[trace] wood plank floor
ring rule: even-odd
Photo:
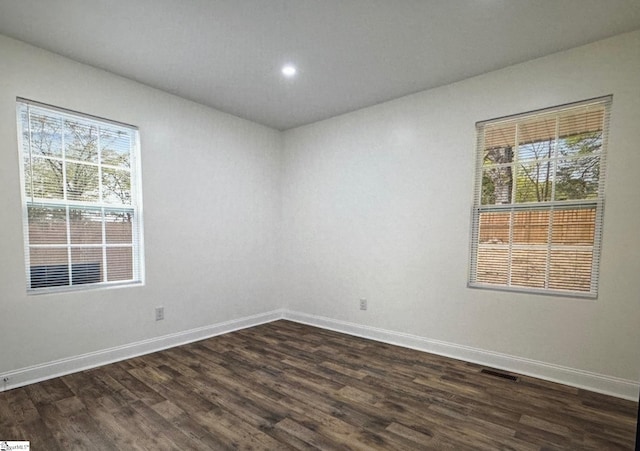
[[[429,450],[590,450],[633,449],[638,404],[524,376],[515,382],[480,373],[481,366],[362,339],[286,321],[278,321],[172,349],[0,393],[0,440],[31,440],[32,450],[222,450],[226,449]]]

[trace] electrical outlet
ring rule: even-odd
[[[360,301],[360,310],[367,310],[367,299],[361,298]]]
[[[164,320],[164,307],[156,307],[155,310],[155,320],[157,321]]]

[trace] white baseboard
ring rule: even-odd
[[[112,348],[40,364],[0,374],[0,392],[57,377],[158,351],[246,328],[274,321],[283,318],[283,310],[273,311],[171,334],[166,335]]]
[[[167,335],[125,345],[14,370],[0,375],[0,391],[11,389],[154,352],[281,319],[285,319],[339,332],[479,364],[485,366],[496,368],[626,399],[637,401],[640,387],[638,382],[523,358],[426,338],[422,337],[344,321],[287,310],[275,310],[264,313]]]
[[[638,382],[543,362],[475,348],[393,331],[333,319],[319,316],[284,310],[283,315],[284,319],[378,341],[431,353],[538,378],[567,385],[634,401],[638,401],[640,386]]]

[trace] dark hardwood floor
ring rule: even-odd
[[[481,366],[367,340],[286,321],[278,321],[199,342],[0,393],[0,440],[30,440],[32,450],[164,450],[284,449],[435,450],[590,450],[633,449],[638,404],[524,376],[516,382],[481,373]]]

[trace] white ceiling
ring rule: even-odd
[[[468,77],[628,31],[640,29],[640,0],[0,0],[0,33],[215,108],[281,130],[305,124]],[[289,61],[298,66],[298,75],[289,81],[280,74],[280,67]]]

